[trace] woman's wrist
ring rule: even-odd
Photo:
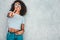
[[[25,32],[22,30],[18,30],[20,31],[15,32],[15,34],[23,34]]]
[[[16,33],[22,30],[19,30],[14,33]]]

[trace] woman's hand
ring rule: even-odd
[[[14,12],[9,12],[8,15],[8,17],[13,17],[14,16]]]
[[[15,33],[17,35],[23,34],[25,32],[22,30]]]

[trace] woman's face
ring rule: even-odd
[[[17,2],[14,4],[14,8],[16,11],[20,11],[21,10],[21,6],[19,2]]]

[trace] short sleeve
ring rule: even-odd
[[[22,19],[22,24],[25,24],[25,21],[23,16]]]

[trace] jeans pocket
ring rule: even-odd
[[[7,39],[13,39],[15,37],[13,33],[8,32],[7,35]]]

